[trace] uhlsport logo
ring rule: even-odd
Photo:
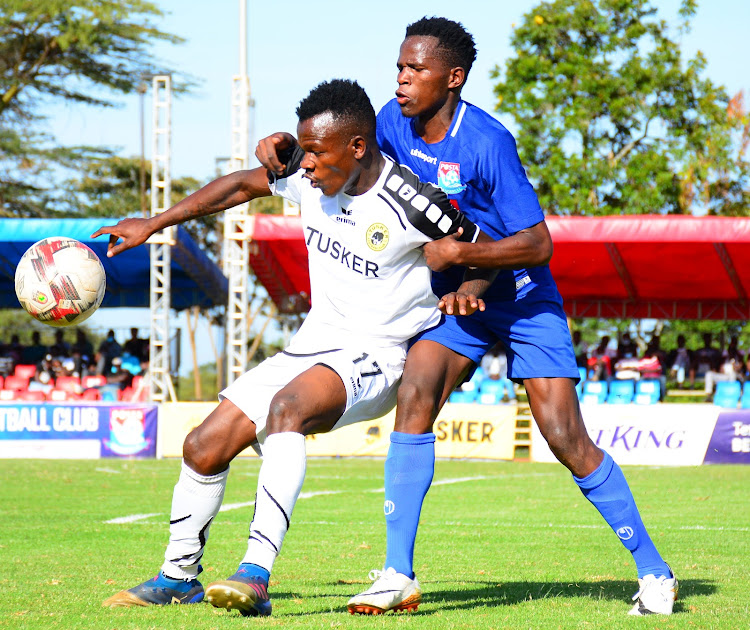
[[[461,184],[460,173],[460,163],[440,162],[438,169],[438,186],[447,194],[457,194],[466,189],[466,186]]]
[[[621,540],[628,540],[632,538],[634,534],[634,530],[631,527],[625,526],[617,529],[616,532],[618,536]]]
[[[394,502],[390,500],[386,500],[384,503],[384,511],[385,515],[389,515],[393,513],[395,509],[395,506]]]
[[[366,241],[369,248],[374,251],[382,251],[388,245],[389,239],[389,230],[383,223],[375,223],[369,227],[366,233]]]

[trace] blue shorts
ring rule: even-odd
[[[439,325],[412,338],[412,344],[421,339],[434,341],[478,363],[487,351],[500,340],[505,347],[508,364],[508,377],[515,381],[540,377],[567,377],[578,381],[580,377],[574,354],[571,337],[561,300],[548,294],[536,296],[534,290],[520,300],[488,302],[485,311],[477,312],[470,316],[444,316]]]

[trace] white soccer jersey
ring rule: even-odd
[[[303,154],[299,149],[286,165],[290,176],[274,180],[270,185],[272,192],[300,205],[305,241],[307,246],[311,287],[311,310],[288,349],[293,352],[314,352],[324,349],[349,347],[365,336],[381,346],[402,344],[418,332],[438,323],[440,316],[430,284],[430,273],[420,248],[426,242],[457,232],[459,227],[463,228],[462,240],[474,242],[480,229],[451,205],[446,195],[434,185],[421,182],[413,172],[388,158],[376,184],[364,194],[352,197],[342,192],[333,197],[326,197],[305,178],[298,164]]]

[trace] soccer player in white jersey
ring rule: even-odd
[[[312,309],[288,348],[243,375],[220,394],[220,405],[184,441],[182,471],[174,490],[170,524],[170,537],[161,571],[156,577],[106,599],[104,606],[140,606],[203,601],[252,616],[271,615],[271,603],[267,591],[269,574],[282,545],[305,474],[305,436],[380,416],[393,408],[410,337],[437,324],[440,319],[421,245],[449,234],[469,242],[479,237],[479,229],[451,205],[446,195],[432,184],[422,184],[412,172],[380,154],[375,135],[375,113],[362,87],[352,81],[336,80],[318,85],[297,107],[299,144],[285,154],[284,175],[270,178],[265,168],[236,173],[218,179],[161,214],[148,219],[126,219],[113,226],[100,228],[93,236],[110,234],[108,257],[142,243],[159,229],[218,211],[273,193],[300,204],[310,269]],[[231,460],[246,447],[259,442],[263,457],[247,551],[235,575],[204,588],[197,579],[210,525],[220,509]],[[468,312],[483,305],[474,295],[483,281],[467,279],[460,295]]]
[[[416,609],[422,595],[413,568],[413,553],[422,502],[431,484],[434,468],[434,434],[431,427],[440,409],[464,373],[480,361],[484,353],[501,340],[508,353],[509,378],[524,385],[535,421],[556,457],[568,468],[585,497],[593,504],[634,559],[640,584],[630,615],[672,614],[678,582],[650,539],[620,466],[587,435],[574,387],[579,377],[562,302],[548,266],[553,246],[538,200],[521,164],[512,135],[492,116],[461,99],[461,91],[477,53],[472,36],[457,22],[433,16],[409,25],[399,53],[396,97],[378,113],[378,139],[382,150],[417,173],[422,180],[435,182],[461,210],[495,241],[470,244],[457,243],[449,237],[425,245],[425,256],[434,271],[433,288],[438,296],[455,289],[464,265],[501,270],[483,297],[488,308],[460,321],[448,315],[440,325],[420,335],[411,346],[399,392],[395,424],[385,468],[385,499],[390,508],[386,514],[387,549],[383,572],[372,588],[352,598],[347,606],[352,613],[377,614],[390,610]],[[256,155],[269,169],[279,173],[283,167],[274,160],[273,142],[291,142],[281,133],[262,140]]]

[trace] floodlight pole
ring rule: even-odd
[[[168,227],[149,238],[151,266],[150,281],[150,309],[151,319],[149,356],[150,388],[150,400],[156,402],[175,401],[176,397],[170,374],[170,347],[171,269],[171,247],[174,243],[174,227]],[[171,75],[157,75],[152,78],[153,101],[152,134],[151,217],[161,213],[170,208],[171,188]]]
[[[249,245],[249,204],[244,204],[224,212],[224,249],[223,270],[229,281],[228,300],[226,315],[227,384],[231,384],[247,370],[249,326],[248,317]],[[247,71],[247,0],[239,0],[239,74],[232,78],[230,172],[247,169],[249,165],[249,124],[250,86]]]

